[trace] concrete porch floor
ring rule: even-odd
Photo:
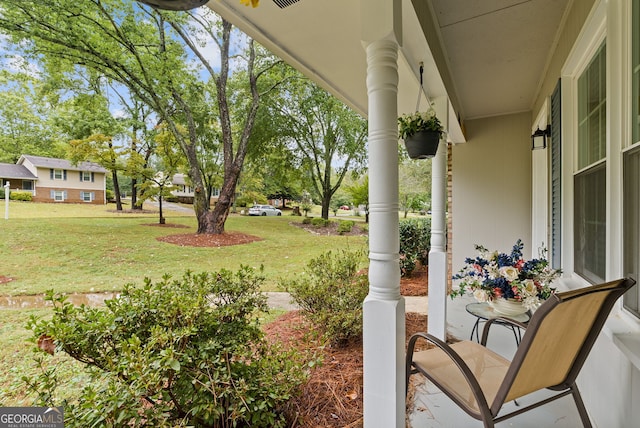
[[[482,422],[471,417],[459,408],[430,382],[426,383],[416,391],[413,409],[409,415],[409,428],[466,428],[483,427]],[[573,428],[582,426],[576,407],[571,396],[566,396],[553,402],[497,424],[496,427],[541,428],[553,427],[558,428]],[[465,305],[475,301],[471,296],[447,300],[447,320],[448,330],[450,334],[460,339],[468,340],[476,318],[465,311]],[[515,338],[511,330],[500,326],[492,326],[488,342],[488,347],[511,360],[516,348]],[[522,398],[517,401],[523,406],[550,395],[545,390]],[[505,413],[518,408],[511,402],[504,407]],[[481,323],[480,328],[485,324]],[[585,375],[584,371],[581,376]]]

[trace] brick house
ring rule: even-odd
[[[106,204],[106,170],[97,164],[90,162],[81,162],[76,165],[67,160],[28,155],[22,155],[15,165],[0,163],[0,185],[4,186],[9,181],[11,191],[27,191],[32,193],[34,202],[79,203]]]

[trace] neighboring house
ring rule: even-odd
[[[508,250],[519,237],[527,243],[525,258],[537,255],[537,247],[548,246],[553,266],[563,270],[562,290],[630,275],[640,279],[640,0],[386,0],[262,1],[257,9],[244,7],[238,0],[209,1],[208,6],[369,119],[370,234],[370,293],[364,303],[364,427],[404,427],[404,301],[400,295],[398,257],[398,149],[396,117],[415,110],[418,91],[432,102],[448,133],[433,161],[432,232],[429,262],[429,332],[442,338],[446,324],[446,289],[452,275],[474,251],[475,242],[491,249]],[[637,285],[615,308],[577,381],[595,427],[637,427],[640,415],[640,295]],[[537,129],[548,130],[547,145],[532,150],[532,135]]]
[[[172,179],[172,183],[175,189],[170,192],[176,197],[183,203],[193,203],[194,195],[194,190],[191,186],[190,182],[187,175],[180,173],[176,173]],[[217,201],[220,191],[218,188],[214,188],[211,196],[210,203],[213,204]]]
[[[33,201],[42,202],[54,202],[106,204],[106,170],[97,164],[90,162],[81,162],[76,165],[67,160],[27,155],[22,155],[16,165],[10,164],[0,164],[0,182],[3,186],[8,180],[11,191],[30,191],[33,196]]]

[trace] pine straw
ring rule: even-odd
[[[303,386],[300,395],[289,402],[288,408],[285,410],[291,427],[302,427],[306,428],[331,427],[351,428],[363,426],[363,388],[362,343],[359,339],[341,348],[325,346],[316,339],[309,337],[315,331],[300,311],[292,311],[283,315],[265,327],[266,336],[273,341],[277,340],[288,346],[293,346],[304,352],[321,352],[324,363],[313,370],[307,384]],[[406,343],[410,336],[416,332],[426,330],[427,316],[415,313],[406,313]],[[411,402],[415,386],[412,380],[407,403]]]

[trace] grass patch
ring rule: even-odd
[[[35,344],[29,340],[32,334],[26,327],[27,322],[31,316],[46,317],[52,315],[51,308],[41,308],[43,309],[15,310],[0,310],[0,335],[3,339],[0,355],[0,366],[4,368],[0,373],[0,406],[4,407],[11,406],[32,406],[34,397],[30,393],[25,383],[21,381],[22,376],[29,375],[37,373],[34,348]],[[44,358],[44,363],[48,367],[55,365],[60,365],[60,380],[64,385],[62,390],[80,388],[85,380],[77,375],[77,371],[80,365],[65,354],[60,353],[53,356]]]
[[[186,269],[196,272],[217,270],[221,268],[235,270],[242,264],[257,268],[264,264],[266,278],[265,291],[276,291],[278,280],[301,272],[308,261],[329,249],[347,247],[355,250],[365,246],[366,241],[364,237],[316,236],[289,224],[294,221],[301,221],[299,217],[255,217],[230,215],[225,229],[259,236],[264,240],[249,244],[216,248],[182,247],[157,241],[157,237],[173,234],[196,233],[197,223],[194,216],[167,211],[167,223],[185,225],[189,228],[166,228],[147,226],[157,222],[157,214],[120,214],[108,211],[104,206],[15,203],[14,216],[3,225],[3,239],[0,243],[0,253],[7,255],[0,271],[0,275],[11,276],[15,280],[0,286],[0,294],[40,294],[51,288],[58,292],[91,292],[120,290],[125,283],[140,283],[145,276],[157,281],[165,273],[180,277]],[[41,217],[48,210],[51,217]]]

